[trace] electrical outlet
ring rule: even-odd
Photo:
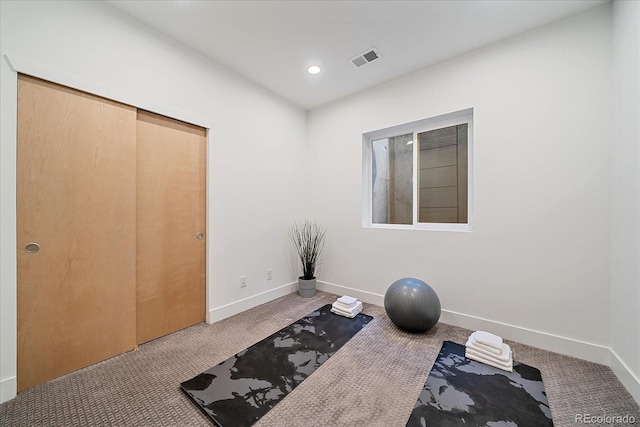
[[[271,269],[267,269],[266,274],[267,281],[268,280],[272,280],[273,276],[273,270]]]
[[[247,283],[247,276],[245,275],[243,275],[240,277],[241,281],[240,287],[242,288],[246,287]]]

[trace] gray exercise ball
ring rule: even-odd
[[[393,323],[401,329],[410,332],[423,332],[433,327],[439,320],[441,313],[441,308],[440,301],[435,291],[426,282],[413,278],[402,278],[391,284],[385,294],[384,301],[384,305],[386,313]]]

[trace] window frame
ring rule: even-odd
[[[473,107],[462,110],[369,132],[362,134],[362,228],[385,229],[414,230],[448,231],[469,232],[473,230],[473,156],[474,146]],[[468,159],[467,184],[467,223],[452,223],[418,222],[419,168],[418,159],[419,143],[417,139],[417,134],[451,126],[464,124],[468,125],[467,152]],[[373,159],[373,141],[409,133],[413,133],[414,137],[413,150],[413,173],[412,177],[413,187],[413,224],[399,224],[373,223],[373,187],[372,183],[373,175],[372,167]]]

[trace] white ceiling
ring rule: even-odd
[[[345,96],[388,81],[452,57],[599,5],[610,0],[516,0],[368,1],[274,1],[136,0],[106,0],[112,6],[266,88],[306,110],[312,109]],[[374,46],[380,51],[381,58],[360,68],[353,67],[349,59]],[[314,63],[322,68],[321,74],[312,76],[305,70]]]

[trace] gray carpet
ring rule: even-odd
[[[335,295],[319,293],[308,300],[292,294],[212,325],[200,324],[140,346],[139,350],[124,354],[22,392],[13,400],[0,405],[0,426],[212,426],[210,422],[179,388],[179,384],[224,360],[323,305],[335,301]],[[255,426],[404,426],[444,340],[464,343],[471,331],[440,323],[427,334],[410,334],[398,330],[386,316],[382,307],[365,304],[364,311],[375,319],[260,420]],[[517,360],[541,370],[555,426],[575,426],[575,414],[633,415],[640,425],[640,408],[608,367],[516,343],[509,342]]]

